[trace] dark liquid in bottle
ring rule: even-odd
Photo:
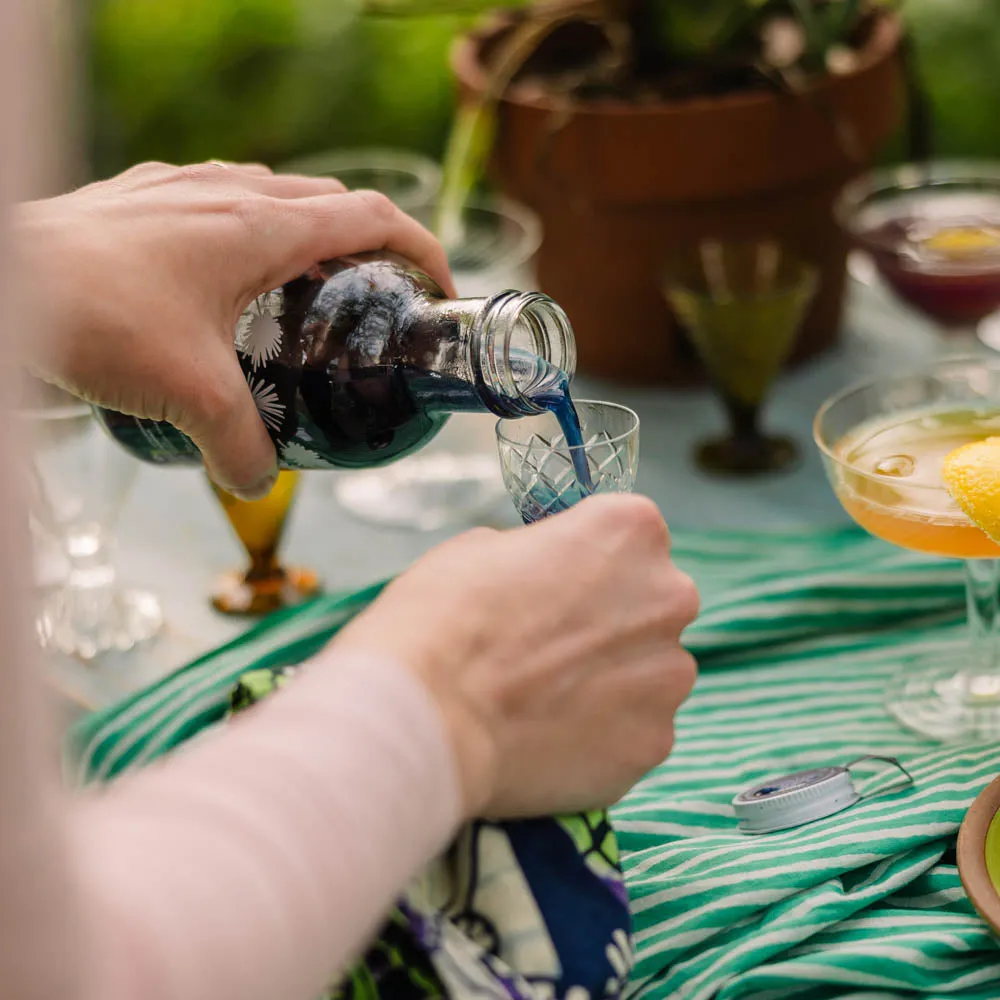
[[[396,260],[378,258],[327,263],[284,286],[277,318],[261,314],[242,347],[239,360],[261,416],[277,448],[284,468],[367,468],[401,458],[422,447],[442,427],[450,412],[483,412],[489,408],[507,416],[507,403],[470,374],[465,378],[440,372],[441,345],[459,341],[458,318],[435,316],[432,322],[415,305],[429,292],[439,292],[424,275],[401,268]],[[97,413],[112,435],[138,457],[154,463],[201,463],[201,454],[188,438],[167,423],[139,419],[104,409]],[[568,376],[531,353],[512,350],[510,364],[526,395],[556,416],[570,445],[582,443],[579,421],[569,395]],[[582,488],[592,488],[583,451],[573,455]]]

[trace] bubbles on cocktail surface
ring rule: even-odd
[[[916,466],[916,461],[914,457],[904,454],[896,454],[881,458],[875,464],[874,471],[880,475],[896,477],[907,477],[914,473]]]
[[[925,518],[961,516],[959,509],[945,490],[942,479],[942,467],[946,456],[961,445],[995,435],[1000,427],[1000,410],[977,410],[966,407],[960,409],[910,410],[872,419],[861,424],[842,438],[834,450],[846,466],[842,471],[842,487],[879,505]]]

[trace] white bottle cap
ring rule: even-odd
[[[797,772],[776,778],[742,792],[732,802],[741,833],[762,834],[797,827],[840,812],[857,803],[862,796],[855,787],[849,768],[863,760],[876,759],[893,765],[905,775],[905,784],[912,783],[912,778],[895,758],[866,757],[845,766],[828,767]],[[897,782],[892,788],[900,787]]]

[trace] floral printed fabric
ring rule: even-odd
[[[593,813],[501,823],[477,821],[465,827],[447,853],[426,869],[405,892],[374,945],[344,981],[332,987],[324,1000],[423,1000],[432,996],[459,1000],[596,1000],[620,995],[633,965],[627,898],[619,865],[617,842],[605,812]],[[292,679],[295,668],[274,667],[247,672],[232,694],[232,712],[242,711]]]

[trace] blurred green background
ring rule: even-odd
[[[454,101],[446,54],[453,36],[472,22],[469,17],[437,16],[397,19],[362,14],[361,0],[91,0],[84,28],[87,72],[90,78],[89,164],[93,176],[107,176],[143,159],[189,162],[210,159],[251,159],[276,164],[301,154],[362,145],[405,147],[439,156],[445,139]],[[903,14],[913,34],[921,75],[934,109],[937,154],[1000,158],[1000,0],[903,0]]]

